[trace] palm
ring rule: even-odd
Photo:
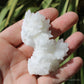
[[[57,84],[63,82],[61,81],[65,81],[68,78],[74,74],[75,74],[75,70],[76,72],[82,64],[82,61],[80,57],[72,59],[73,61],[73,62],[65,64],[65,65],[70,64],[66,67],[64,66],[58,70],[61,71],[54,75],[57,77],[45,76],[41,76],[37,78],[36,76],[33,76],[28,73],[27,64],[28,64],[27,62],[29,57],[31,57],[33,50],[34,49],[30,47],[25,45],[22,43],[20,33],[21,29],[22,21],[19,22],[12,26],[7,29],[1,33],[0,34],[0,69],[2,73],[3,79],[2,78],[3,82],[2,84],[53,84],[53,82]],[[45,16],[45,17],[50,18],[51,22],[52,28],[51,29],[55,37],[59,35],[69,29],[77,20],[77,15],[73,13],[72,14],[71,16],[68,12],[67,14],[61,17],[56,20],[55,19],[57,16],[58,15],[56,10],[51,8],[49,9],[42,10],[39,12]],[[66,41],[69,45],[69,48],[70,50],[68,54],[72,53],[72,52],[78,48],[78,47],[82,42],[84,38],[82,34],[79,32],[76,33],[69,37]],[[67,69],[69,71],[70,69],[70,72],[68,73],[66,73]],[[68,18],[64,21],[63,22],[63,18]],[[52,27],[53,29],[54,27],[56,31],[53,31]],[[62,21],[63,23],[60,25],[60,24]],[[67,15],[70,15],[69,18]],[[67,23],[66,22],[68,21],[66,20],[70,21]],[[62,25],[65,24],[66,23],[66,27],[65,25]],[[73,20],[70,19],[73,18]],[[60,31],[60,32],[58,31],[59,29]],[[1,83],[1,78],[0,81]],[[51,11],[52,9],[52,13]],[[56,36],[55,34],[56,32]]]
[[[0,57],[2,55],[7,57],[8,58],[4,58],[6,65],[2,64],[3,66],[2,67],[2,71],[4,79],[3,84],[24,84],[22,83],[27,84],[29,83],[27,82],[32,82],[29,80],[35,77],[29,75],[27,69],[27,58],[23,55],[24,54],[20,52],[22,51],[20,51],[16,48],[6,42],[5,40],[1,39],[3,45],[0,45],[3,49],[3,50],[1,48],[0,51],[3,53],[0,53]],[[4,53],[3,51],[4,50]]]

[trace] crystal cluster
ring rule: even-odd
[[[30,13],[32,12],[29,10],[28,10],[25,15],[25,17],[23,22],[21,34],[22,40],[24,43],[25,44],[29,46],[32,46],[34,49],[34,51],[31,57],[31,58],[28,59],[28,72],[31,74],[42,75],[46,75],[50,73],[51,72],[52,72],[56,71],[59,66],[60,62],[63,60],[64,56],[68,55],[67,54],[68,49],[69,51],[68,47],[68,44],[63,42],[63,39],[57,41],[57,42],[53,39],[49,39],[54,36],[51,35],[51,30],[50,32],[49,28],[51,25],[50,26],[50,21],[49,19],[45,19],[45,17],[38,12],[34,13]]]

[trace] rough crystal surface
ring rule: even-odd
[[[49,39],[54,36],[51,35],[51,31],[49,31],[50,24],[50,20],[49,19],[45,19],[45,17],[39,13],[38,12],[34,13],[30,13],[32,12],[29,10],[28,10],[25,15],[24,21],[23,22],[21,34],[22,40],[26,45],[31,46],[34,48],[34,51],[30,59],[28,59],[28,72],[31,74],[42,75],[46,75],[50,73],[51,72],[57,71],[56,70],[59,66],[60,62],[63,60],[64,56],[68,55],[67,54],[68,49],[69,51],[68,47],[68,44],[66,43],[64,43],[63,39],[61,39],[56,42],[54,39]]]

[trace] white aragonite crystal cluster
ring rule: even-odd
[[[22,27],[21,36],[22,40],[24,43],[25,44],[29,46],[32,46],[34,49],[33,53],[31,57],[31,58],[28,59],[28,71],[30,74],[41,75],[46,75],[50,73],[51,72],[55,72],[59,66],[60,62],[63,60],[64,56],[68,55],[67,54],[68,49],[69,51],[68,47],[68,44],[63,42],[63,39],[57,41],[57,42],[53,39],[49,39],[54,36],[51,35],[51,30],[50,32],[49,28],[51,25],[50,26],[50,21],[49,19],[45,19],[45,17],[38,12],[34,13],[30,13],[32,12],[29,10],[28,10],[25,15],[25,16]]]

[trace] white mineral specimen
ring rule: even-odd
[[[50,73],[51,72],[52,72],[56,71],[59,66],[60,62],[63,60],[64,56],[68,55],[67,54],[68,49],[69,51],[68,47],[68,44],[63,42],[63,39],[57,41],[59,42],[57,42],[53,39],[48,39],[54,36],[51,35],[51,31],[49,31],[50,23],[49,25],[50,21],[49,19],[46,20],[44,16],[37,12],[36,13],[32,13],[30,12],[32,11],[28,10],[25,15],[24,21],[23,22],[21,34],[22,40],[26,45],[31,46],[34,48],[34,51],[30,59],[28,59],[28,72],[31,74],[42,75],[46,75]]]

